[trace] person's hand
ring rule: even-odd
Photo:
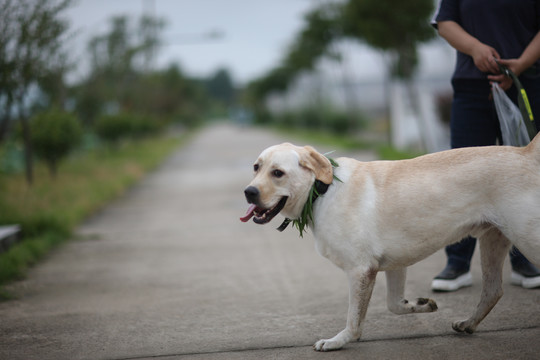
[[[488,78],[491,84],[495,83],[495,82],[499,84],[500,88],[505,91],[509,89],[512,86],[513,82],[512,78],[504,74],[500,74],[496,75],[489,75]]]
[[[518,77],[524,70],[522,65],[519,59],[499,59],[498,62],[502,65],[506,66],[510,70]],[[491,82],[498,82],[500,87],[505,91],[509,89],[512,86],[513,82],[512,78],[503,74],[499,74],[495,75],[489,75],[487,79]]]
[[[479,70],[485,73],[499,74],[499,69],[495,59],[499,60],[500,57],[496,50],[490,46],[482,43],[474,47],[472,54],[472,57],[475,65]]]

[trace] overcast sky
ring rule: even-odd
[[[109,21],[112,16],[127,15],[137,18],[144,13],[153,14],[165,19],[167,24],[163,34],[163,39],[166,44],[161,50],[156,64],[160,69],[172,63],[178,63],[187,75],[198,77],[207,77],[223,66],[231,72],[234,81],[241,85],[265,73],[279,64],[284,52],[304,25],[303,15],[323,0],[74,0],[75,4],[66,12],[77,35],[73,41],[73,55],[78,58],[79,69],[74,77],[78,78],[87,71],[85,59],[85,50],[89,39],[93,36],[106,33],[110,28]],[[364,46],[347,46],[344,66],[350,76],[364,81],[384,78],[385,69],[382,60],[381,54]],[[454,65],[454,52],[446,43],[442,42],[421,46],[421,73],[437,77],[448,77]],[[201,40],[200,37],[212,32],[222,33],[222,38]]]
[[[74,42],[74,52],[84,64],[84,51],[89,38],[96,35],[105,33],[109,28],[109,20],[112,16],[124,14],[138,16],[144,13],[152,13],[166,20],[167,26],[163,34],[164,40],[167,44],[160,53],[157,65],[161,67],[174,62],[179,63],[183,70],[192,76],[207,76],[220,67],[228,68],[237,82],[243,83],[266,72],[279,63],[285,49],[303,25],[303,14],[312,7],[317,4],[317,0],[75,0],[75,4],[66,13],[71,22],[73,29],[79,32]],[[193,40],[201,35],[216,31],[222,33],[222,39]],[[78,74],[83,72],[82,67]]]

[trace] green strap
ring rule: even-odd
[[[497,62],[497,63],[502,74],[511,77],[518,91],[518,105],[524,121],[530,140],[534,138],[537,133],[535,122],[528,98],[526,92],[517,76],[507,67]]]

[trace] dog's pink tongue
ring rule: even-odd
[[[240,218],[240,219],[242,222],[246,222],[250,220],[254,215],[254,210],[256,209],[256,205],[252,204],[251,204],[248,209],[245,216]]]

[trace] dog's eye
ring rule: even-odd
[[[284,172],[280,170],[274,170],[272,173],[273,176],[277,178],[281,178],[284,174]]]
[[[256,164],[253,166],[254,172],[257,172],[259,170],[259,166],[260,165]]]

